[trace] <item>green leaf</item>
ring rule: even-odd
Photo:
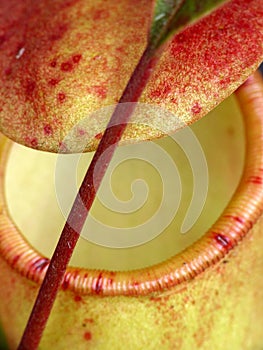
[[[148,46],[150,46],[152,50],[158,49],[170,36],[177,32],[184,27],[192,23],[196,20],[206,15],[211,12],[218,7],[218,6],[230,0],[157,0],[154,7],[153,18],[149,33],[149,37]]]

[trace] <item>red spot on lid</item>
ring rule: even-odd
[[[13,70],[9,67],[10,68],[6,68],[4,72],[6,76],[7,76],[11,75],[12,71]]]
[[[88,341],[90,341],[92,339],[92,335],[91,332],[85,332],[84,335],[84,339]]]
[[[123,53],[125,53],[125,47],[121,46],[119,47],[118,48],[117,46],[116,51]]]
[[[38,145],[38,141],[37,138],[32,138],[34,139],[31,139],[30,143],[32,147],[36,147]]]
[[[73,70],[73,66],[71,62],[69,61],[65,61],[67,62],[63,62],[60,67],[63,72],[69,72]]]
[[[230,77],[227,77],[220,80],[220,85],[224,86],[228,86],[229,85],[231,81]]]
[[[86,130],[81,128],[77,129],[77,132],[79,136],[83,136],[86,135]]]
[[[171,86],[164,84],[164,85],[152,91],[150,95],[152,95],[150,96],[154,98],[166,97],[171,91]]]
[[[177,100],[174,96],[170,98],[170,101],[175,104],[179,103],[178,102]]]
[[[103,99],[106,98],[107,94],[107,88],[104,86],[99,85],[95,85],[90,88],[88,88],[88,92],[92,93]]]
[[[51,61],[50,65],[52,68],[56,67],[57,63],[56,60],[52,60],[54,61]]]
[[[67,98],[66,97],[65,93],[59,92],[61,93],[58,93],[57,97],[60,103],[61,102],[62,103],[63,102],[65,102],[63,101]]]
[[[195,102],[192,107],[191,110],[192,113],[195,114],[195,115],[200,113],[202,109],[202,108],[198,102]]]
[[[164,84],[162,88],[162,94],[163,96],[167,96],[171,91],[171,86],[167,84]]]
[[[59,82],[59,81],[60,80],[56,79],[53,78],[49,80],[48,83],[48,84],[52,86],[56,86]]]
[[[81,61],[82,55],[80,54],[75,54],[77,55],[73,55],[72,59],[74,63],[79,63],[80,59]]]
[[[187,34],[186,34],[183,32],[177,35],[176,36],[174,39],[174,41],[176,41],[178,43],[184,44],[186,40]]]
[[[50,135],[52,134],[52,127],[48,124],[44,126],[44,131],[45,135],[49,136]]]

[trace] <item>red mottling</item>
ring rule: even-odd
[[[258,176],[250,176],[248,180],[248,182],[255,183],[253,184],[258,184],[262,185],[263,184],[263,180],[262,177]]]
[[[178,102],[177,100],[174,96],[170,98],[170,101],[175,104],[179,103]]]
[[[35,270],[37,270],[42,271],[49,263],[49,259],[45,258],[41,258],[39,259],[32,264],[32,268]]]
[[[108,61],[106,57],[101,55],[96,55],[91,59],[96,62],[97,62],[101,65],[102,69],[107,69],[108,67]]]
[[[157,97],[157,98],[161,96],[162,93],[160,89],[155,89],[157,90],[153,90],[150,94],[150,97],[154,98]]]
[[[169,302],[170,296],[154,296],[149,299],[153,302],[154,302],[158,303],[160,306],[164,306],[167,305],[168,300]],[[185,287],[181,289],[180,290],[180,291],[187,290],[187,288]],[[160,309],[159,307],[156,308]]]
[[[92,18],[93,16],[93,20],[103,20],[109,17],[109,11],[105,10],[96,10],[93,15]]]
[[[73,66],[71,62],[70,61],[66,61],[62,63],[60,67],[61,69],[61,71],[65,72],[69,72],[73,70]]]
[[[220,80],[220,85],[223,87],[228,86],[231,82],[231,81],[230,77],[227,77]]]
[[[81,54],[77,54],[72,56],[72,61],[77,64],[78,62],[79,64],[80,59],[81,61],[82,55]]]
[[[57,79],[53,79],[55,78],[51,79],[48,81],[48,84],[51,86],[56,86],[59,82],[59,80]]]
[[[94,319],[90,318],[85,318],[84,321],[84,323],[92,323],[90,324],[94,323]]]
[[[51,41],[55,41],[61,39],[64,35],[68,28],[66,24],[61,24],[59,25],[54,29],[52,33],[49,37],[50,42]]]
[[[171,92],[172,88],[169,84],[164,84],[164,85],[160,87],[157,89],[153,90],[150,94],[150,96],[154,98],[155,97],[159,98],[162,97],[166,97]]]
[[[74,298],[75,301],[78,302],[79,302],[83,301],[82,297],[78,295],[77,294]]]
[[[31,139],[30,143],[32,147],[36,147],[38,145],[38,141],[37,138],[32,138],[34,139]]]
[[[67,8],[72,6],[79,2],[79,0],[70,0],[66,1],[63,1],[61,4],[61,8],[64,9],[62,8]]]
[[[92,335],[91,332],[85,332],[84,335],[84,339],[88,341],[90,341],[92,339]]]
[[[228,250],[233,248],[233,245],[230,239],[225,235],[216,233],[214,239],[215,237],[216,242],[222,247],[226,249],[228,249]]]
[[[96,135],[95,136],[96,139],[99,140],[102,138],[103,133],[101,132]]]
[[[54,68],[55,68],[57,64],[56,60],[52,60],[50,64],[51,67]]]
[[[91,93],[92,93],[103,99],[106,98],[107,94],[107,88],[103,86],[99,85],[94,85],[96,86],[93,86],[89,88],[88,87],[88,92]]]
[[[122,54],[126,52],[126,51],[125,47],[121,46],[119,47],[117,47],[116,50],[118,52],[122,53]]]
[[[230,218],[242,224],[244,223],[244,219],[238,216],[230,215],[225,215],[226,218]]]
[[[102,280],[103,282],[102,277],[102,273],[100,273],[97,279],[96,284],[94,290],[96,294],[99,294],[101,292],[102,288]]]
[[[3,9],[3,25],[0,34],[3,49],[2,70],[8,67],[8,61],[14,63],[12,67],[15,90],[13,94],[9,93],[11,84],[6,77],[4,83],[10,84],[3,87],[1,106],[5,105],[3,112],[4,128],[13,139],[26,136],[39,138],[39,147],[56,150],[60,140],[47,143],[43,140],[43,123],[38,119],[45,120],[50,119],[50,114],[54,106],[58,115],[65,113],[65,109],[59,110],[57,98],[48,89],[47,81],[53,76],[51,66],[57,67],[52,70],[61,75],[60,67],[62,62],[69,61],[75,70],[79,67],[74,62],[74,56],[82,53],[81,69],[87,81],[92,81],[92,85],[99,85],[103,83],[108,86],[107,103],[112,104],[123,89],[123,82],[119,80],[120,75],[126,82],[138,58],[136,53],[142,52],[145,44],[147,29],[147,22],[145,14],[149,14],[138,1],[139,10],[136,18],[137,34],[129,29],[134,21],[133,8],[125,4],[120,6],[118,16],[112,15],[112,2],[102,2],[106,6],[97,7],[91,2],[87,2],[87,11],[83,11],[80,0],[73,9],[62,10],[70,1],[66,0],[57,2],[48,2],[47,6],[41,6],[38,2],[34,2],[33,10],[34,16],[29,16],[25,27],[23,20],[16,22],[17,38],[13,37],[13,23],[4,4]],[[146,104],[150,102],[149,93],[156,90],[167,82],[171,89],[166,100],[162,101],[164,106],[173,109],[170,96],[180,101],[180,108],[176,114],[187,117],[187,121],[192,121],[191,107],[197,100],[202,106],[202,112],[196,116],[195,120],[205,113],[239,85],[249,72],[250,64],[256,65],[257,56],[261,54],[260,30],[262,5],[258,5],[260,1],[253,0],[253,6],[247,6],[238,0],[236,4],[223,6],[222,10],[207,17],[173,38],[173,44],[169,44],[165,50],[153,76],[144,92],[142,99]],[[44,92],[39,96],[35,96],[35,103],[30,105],[22,105],[25,100],[24,91],[19,91],[19,80],[36,72],[37,92]],[[72,98],[76,101],[68,106],[67,115],[79,100],[75,96],[84,96],[86,87],[81,80],[74,86],[78,90]],[[17,117],[23,121],[11,121],[14,117],[8,115],[8,107],[15,103],[14,109],[21,111]],[[106,51],[108,60],[108,70],[103,70],[102,59],[92,60],[95,55],[104,56]],[[18,43],[26,50],[21,59],[16,60],[15,55]],[[124,30],[122,40],[114,40],[117,31],[122,23]],[[71,115],[75,124],[82,116],[82,109]],[[61,116],[61,124],[59,129],[64,130],[67,126],[68,117]],[[220,81],[231,78],[231,84],[229,88],[221,85]],[[78,81],[78,77],[73,77],[64,87],[69,90],[72,82]],[[60,43],[49,42],[62,36],[65,30],[65,35]],[[187,94],[181,95],[181,84],[187,87]],[[91,101],[95,111],[101,100]],[[175,57],[170,57],[169,48],[175,53]],[[44,114],[41,109],[43,105],[47,106]],[[30,125],[30,130],[26,131],[25,125]],[[44,80],[47,87],[40,87]],[[23,33],[25,29],[30,29],[30,33]],[[142,40],[131,40],[139,36]],[[23,118],[23,108],[27,113]],[[88,64],[84,66],[84,57]],[[217,92],[219,98],[214,98]],[[137,136],[145,137],[143,133]],[[84,25],[78,26],[79,21]],[[217,68],[213,69],[216,61]],[[84,55],[84,46],[87,51]],[[65,37],[70,33],[70,38]],[[212,70],[209,65],[214,65]],[[74,0],[69,4],[75,4]],[[117,19],[122,18],[121,23]],[[64,72],[64,76],[70,75]],[[169,125],[175,125],[172,121]],[[19,5],[17,11],[21,10]],[[93,17],[96,21],[92,22]]]
[[[7,76],[11,75],[12,71],[13,70],[9,67],[10,68],[6,68],[4,72],[6,76]]]
[[[6,40],[5,35],[0,35],[0,47],[4,42]]]
[[[191,109],[191,112],[195,115],[200,113],[202,109],[202,108],[198,102],[195,102]]]
[[[61,101],[61,103],[65,101],[66,97],[65,93],[59,92],[61,93],[58,93],[57,97],[59,101],[60,103]]]
[[[35,81],[31,80],[27,80],[24,85],[25,87],[25,93],[27,97],[33,96],[32,95],[36,87],[36,85]]]
[[[78,129],[78,134],[79,136],[83,136],[87,134],[86,130],[82,129]]]
[[[162,96],[166,96],[170,93],[172,88],[171,87],[169,84],[164,84],[162,87]]]
[[[51,126],[48,124],[44,126],[44,134],[48,136],[52,134],[53,131]]]

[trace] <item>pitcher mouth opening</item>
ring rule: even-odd
[[[263,115],[262,111],[263,101],[263,86],[259,72],[250,77],[243,86],[237,90],[236,96],[244,118],[246,147],[245,163],[241,180],[231,200],[219,218],[203,236],[184,251],[165,261],[152,266],[130,271],[109,271],[70,267],[66,271],[61,288],[65,290],[70,290],[82,294],[88,294],[109,296],[122,295],[144,295],[163,291],[192,279],[225,258],[228,253],[238,245],[261,215],[263,208]],[[1,254],[11,267],[30,280],[40,284],[43,279],[49,263],[49,259],[40,254],[25,240],[8,212],[4,190],[4,183],[5,171],[2,171],[0,179],[0,203],[2,211],[0,216]],[[3,149],[0,166],[5,169],[11,146],[11,141],[2,138]]]

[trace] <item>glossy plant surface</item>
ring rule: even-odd
[[[33,148],[57,152],[59,147],[65,152],[77,151],[80,139],[90,139],[86,151],[95,148],[105,128],[104,114],[90,115],[94,106],[94,91],[90,91],[91,101],[83,100],[78,104],[77,100],[68,98],[73,90],[77,97],[87,96],[87,88],[80,85],[74,88],[78,75],[71,74],[85,62],[82,53],[69,53],[71,37],[67,36],[66,45],[63,44],[64,34],[56,36],[54,27],[49,35],[45,25],[58,14],[69,23],[75,23],[68,33],[80,34],[82,26],[79,20],[84,6],[87,14],[93,13],[92,3],[75,2],[63,3],[59,1],[50,6],[49,1],[31,7],[24,3],[13,8],[14,3],[0,4],[3,17],[0,45],[4,47],[4,54],[1,63],[3,107],[2,130],[10,137]],[[182,252],[163,262],[168,256],[159,255],[156,266],[146,262],[146,268],[142,270],[115,272],[106,267],[107,271],[97,271],[71,267],[64,277],[62,288],[65,293],[75,292],[75,302],[84,300],[90,307],[89,300],[98,308],[104,303],[96,304],[97,297],[110,302],[109,313],[114,313],[114,320],[118,319],[112,308],[116,299],[120,302],[137,296],[143,303],[149,299],[163,298],[163,293],[173,294],[178,288],[196,277],[195,281],[220,262],[242,241],[262,213],[262,183],[261,108],[263,99],[259,79],[256,75],[249,79],[237,93],[246,122],[247,157],[243,176],[236,193],[221,216],[210,229],[204,236]],[[142,96],[141,102],[154,102],[174,111],[176,120],[178,116],[187,124],[198,119],[235,89],[256,68],[262,55],[262,3],[251,0],[249,4],[236,0],[229,3],[196,25],[177,35],[163,56],[153,78]],[[53,261],[31,249],[19,235],[8,216],[8,210],[3,196],[2,237],[1,248],[4,260],[17,272],[33,282],[40,283],[49,264],[49,271],[53,271]],[[141,116],[132,130],[127,129],[126,138],[146,139],[161,136],[160,125],[170,132],[178,127],[173,118],[160,117],[155,120],[147,114]],[[52,67],[72,78],[70,88],[51,96],[43,83]],[[88,125],[78,127],[76,147],[68,149],[63,139],[67,131],[88,113]],[[258,346],[257,331],[250,329],[251,343],[243,341],[242,347]],[[171,337],[166,345],[162,336],[154,340],[159,347],[161,343],[166,347],[177,346]],[[106,82],[106,93],[102,99],[106,106],[112,101],[107,89],[112,83],[111,79]],[[48,309],[45,300],[55,300],[48,291],[41,300],[42,310]],[[56,51],[56,55],[42,73],[42,58],[50,58]],[[195,78],[189,81],[188,62],[198,62],[197,68],[190,66]],[[54,346],[57,341],[54,334],[47,338],[45,347]],[[121,73],[129,77],[131,73],[126,69],[113,72],[114,79]],[[88,341],[94,340],[92,331],[87,330],[82,337]],[[18,36],[12,34],[13,27],[22,35],[23,41],[17,45]],[[60,280],[51,277],[46,285],[60,285]],[[111,15],[116,11],[110,6],[109,26],[116,24]],[[13,9],[16,22],[9,22],[7,14]],[[97,18],[92,18],[86,22],[98,29]],[[44,312],[33,312],[35,325]],[[61,88],[60,81],[52,78],[51,86]],[[221,40],[211,34],[220,30],[224,31]],[[31,330],[28,337],[32,350],[32,333],[37,339],[36,332]],[[115,346],[117,331],[107,343]],[[108,72],[112,78],[112,67],[105,69],[110,61],[101,69]],[[209,337],[205,346],[213,347],[213,338]],[[3,169],[5,165],[7,145],[3,150]],[[71,241],[64,239],[65,253]],[[127,322],[122,326],[120,322],[120,331],[125,333]],[[101,332],[102,323],[94,331],[94,335]],[[67,32],[67,25],[54,23]],[[193,346],[191,337],[183,346]],[[59,56],[65,49],[70,58]],[[245,324],[240,324],[239,337],[244,330]],[[99,348],[100,344],[98,340],[90,346]],[[233,338],[232,348],[241,339]],[[58,263],[63,279],[64,271],[62,265]],[[130,336],[131,346],[138,346]],[[52,41],[59,45],[54,52]],[[125,8],[127,4],[123,2],[118,10]],[[109,43],[115,48],[115,37]],[[238,65],[233,63],[238,54]],[[174,57],[178,68],[176,76]],[[108,21],[107,16],[103,19],[103,25]],[[101,80],[95,90],[103,85]],[[77,114],[71,107],[78,107]],[[175,335],[183,333],[179,328]],[[102,43],[108,42],[104,36]],[[169,333],[170,322],[166,327]],[[217,54],[213,59],[211,52]],[[155,328],[151,327],[150,336]],[[178,299],[175,305],[181,305]],[[87,105],[91,110],[84,110]],[[11,342],[16,336],[11,335]],[[178,64],[182,58],[183,65]],[[166,333],[164,325],[161,330]],[[195,54],[201,52],[201,57]],[[98,76],[92,71],[92,76]]]
[[[105,276],[114,281],[120,274],[115,272],[100,272],[70,268],[63,284],[39,349],[64,349],[69,346],[79,349],[120,349],[124,340],[128,349],[150,348],[179,349],[199,348],[206,349],[216,348],[221,349],[259,349],[262,341],[261,331],[263,319],[262,291],[263,283],[261,276],[263,261],[261,250],[262,243],[261,226],[259,221],[241,243],[223,259],[209,267],[197,277],[168,288],[162,288],[162,291],[142,292],[142,284],[137,286],[141,296],[126,296],[123,288],[114,292],[115,296],[101,296],[110,291],[109,286],[104,285]],[[38,286],[35,282],[30,282],[29,278],[41,280],[48,261],[29,251],[21,258],[15,257],[7,247],[13,244],[15,230],[4,219],[1,223],[3,236],[10,237],[3,240],[5,256],[13,260],[13,268],[5,260],[1,260],[1,277],[6,279],[6,284],[0,289],[1,297],[9,301],[0,308],[11,349],[15,348],[24,326],[27,316],[37,292]],[[156,266],[140,272],[147,289],[147,273],[151,271],[152,277],[156,272]],[[86,287],[80,277],[85,273],[89,276],[94,274],[94,284],[89,287],[90,278],[86,278]],[[135,272],[125,273],[122,278],[132,278],[136,288]],[[165,270],[169,271],[169,260],[161,266],[165,282]],[[219,257],[225,251],[224,244],[218,240]],[[240,224],[235,224],[229,217],[224,224],[238,228]],[[3,166],[8,153],[5,146],[3,152]],[[233,129],[225,128],[226,135],[233,133]],[[226,325],[232,325],[227,331],[226,338]],[[22,278],[21,273],[28,275]],[[257,132],[261,130],[257,124]],[[19,250],[19,243],[15,249]],[[63,336],[60,334],[63,327]],[[216,253],[215,247],[211,249]]]

